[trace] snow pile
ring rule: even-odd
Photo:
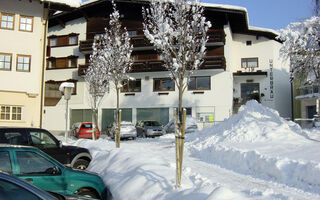
[[[196,139],[202,142],[205,141],[210,143],[206,145],[211,145],[212,143],[229,141],[232,142],[242,142],[246,141],[250,142],[267,141],[277,141],[281,140],[285,142],[289,140],[297,140],[304,139],[306,136],[300,127],[296,123],[286,120],[279,116],[278,112],[272,109],[263,106],[254,100],[248,102],[240,108],[237,114],[221,123],[210,128],[202,131],[197,135],[194,136],[198,138],[193,137],[192,140]]]
[[[313,147],[311,151],[312,155],[320,150],[318,143],[309,139],[302,129],[298,125],[293,122],[287,121],[279,116],[278,112],[269,108],[263,106],[255,101],[250,101],[240,108],[238,114],[215,126],[197,133],[188,139],[187,146],[193,156],[200,158],[204,161],[220,165],[220,166],[231,170],[267,180],[272,180],[292,186],[304,189],[310,191],[319,191],[320,187],[320,166],[319,161],[313,157],[308,160],[307,155],[302,154],[304,147],[307,149]]]

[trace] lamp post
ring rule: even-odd
[[[68,129],[67,130],[68,126],[68,101],[70,100],[71,96],[72,90],[74,87],[74,83],[70,82],[63,82],[59,87],[59,91],[63,92],[64,94],[64,98],[66,101],[66,118],[65,135],[65,141],[67,141]]]

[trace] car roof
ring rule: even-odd
[[[23,149],[21,148],[26,149],[32,149],[39,150],[35,147],[31,146],[19,145],[5,144],[0,144],[0,148],[19,148]]]
[[[0,126],[0,130],[3,129],[8,129],[6,130],[11,129],[17,129],[22,130],[20,129],[29,130],[45,130],[47,129],[32,127],[14,127]]]

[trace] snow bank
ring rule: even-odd
[[[196,142],[210,146],[218,142],[242,142],[247,141],[247,142],[270,141],[281,141],[285,142],[291,140],[298,140],[305,139],[307,136],[302,130],[299,125],[293,122],[285,120],[284,118],[280,117],[278,112],[270,108],[263,106],[254,100],[251,100],[245,105],[241,106],[237,114],[229,118],[223,122],[202,131],[190,138],[190,140],[196,140],[200,142]]]
[[[294,150],[294,148],[301,148],[302,143],[308,145],[312,144],[319,146],[319,144],[309,139],[303,130],[296,124],[280,117],[277,111],[263,106],[255,101],[250,101],[240,108],[238,114],[217,125],[193,135],[188,140],[187,146],[193,156],[197,157],[206,162],[217,164],[223,167],[231,170],[267,180],[275,181],[313,192],[320,190],[320,163],[312,160],[303,160],[303,158],[297,160],[289,158],[285,156],[276,156],[281,150],[289,152]],[[315,149],[319,152],[320,148]]]

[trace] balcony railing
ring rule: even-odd
[[[224,44],[225,42],[225,35],[224,30],[209,30],[207,34],[209,37],[207,44],[208,43],[219,43]],[[152,45],[146,37],[142,34],[140,35],[134,35],[130,36],[131,42],[134,48],[149,47],[153,46]],[[101,34],[101,32],[90,32],[88,33],[87,34],[87,40],[80,41],[80,43],[79,48],[80,52],[85,52],[90,53],[92,50],[93,39],[93,35],[97,34]]]
[[[302,99],[304,97],[302,96],[315,95],[320,96],[320,85],[313,85],[309,86],[304,86],[297,89],[297,97],[299,97],[299,95]]]
[[[163,66],[163,61],[159,60],[139,60],[134,62],[131,68],[131,73],[144,72],[153,72],[166,71],[168,70],[164,67]],[[203,63],[199,68],[200,70],[207,69],[221,69],[225,70],[226,66],[226,64],[224,56],[206,56]],[[78,71],[78,75],[81,76],[85,75],[85,70],[89,67],[86,63],[85,65],[79,65]]]

